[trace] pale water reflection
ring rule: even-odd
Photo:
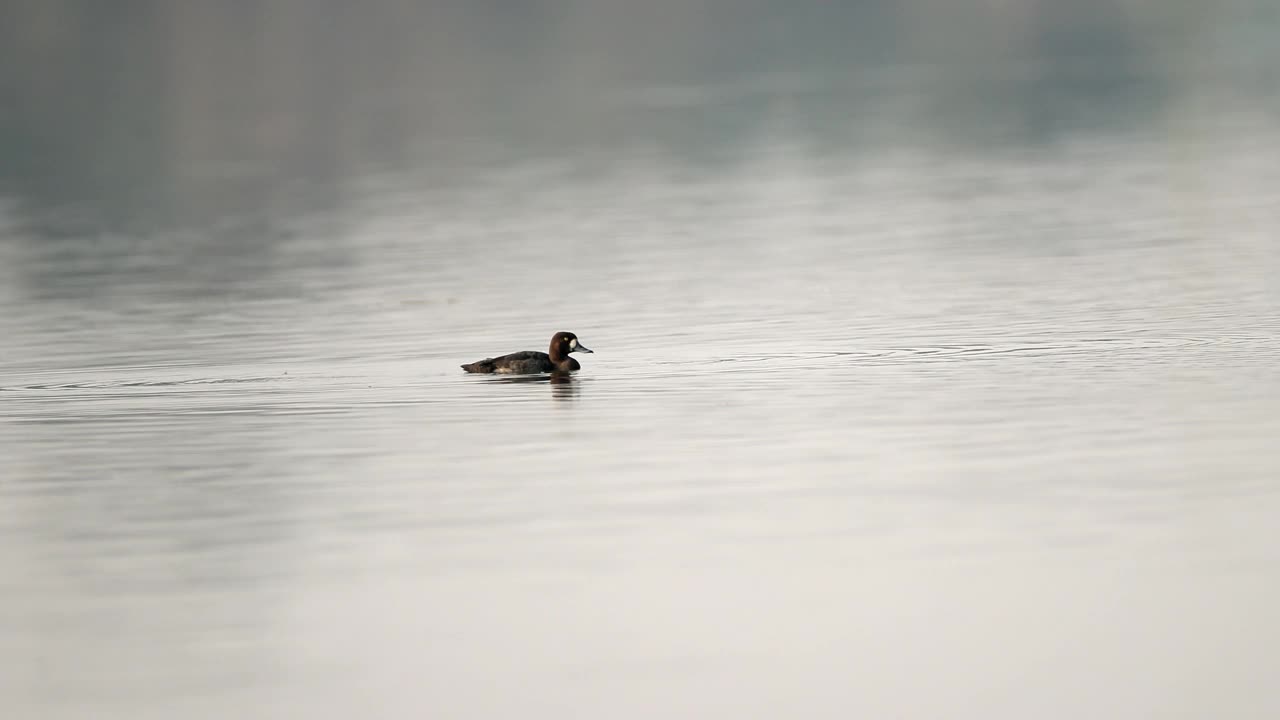
[[[1098,42],[1124,62],[986,59],[953,68],[914,64],[873,41],[845,55],[817,16],[801,23],[818,47],[786,72],[768,72],[686,24],[663,58],[606,32],[641,65],[579,65],[602,49],[509,30],[545,77],[499,53],[491,65],[435,70],[426,86],[461,91],[476,72],[513,93],[510,117],[493,117],[487,85],[429,112],[391,106],[416,64],[438,56],[390,30],[400,61],[372,51],[332,88],[279,95],[279,107],[216,108],[272,137],[299,137],[288,157],[256,158],[244,138],[165,105],[130,106],[173,131],[157,148],[121,130],[109,136],[131,192],[69,162],[0,176],[0,703],[6,717],[690,717],[1273,718],[1280,712],[1273,680],[1280,638],[1280,375],[1280,169],[1261,148],[1280,146],[1274,78],[1248,73],[1251,48],[1194,71],[1108,30]],[[467,376],[458,363],[543,345],[559,329],[573,329],[594,351],[573,378]],[[280,59],[319,52],[280,45],[259,60],[284,76],[312,74]],[[239,100],[241,90],[176,59],[182,71]],[[737,15],[757,48],[791,47]],[[463,37],[486,25],[462,9],[445,17]],[[515,90],[532,74],[568,106]],[[0,129],[38,146],[46,132],[12,121]],[[1168,32],[1203,38],[1201,20],[1176,17]],[[1251,37],[1250,23],[1232,14],[1213,27]],[[312,159],[302,149],[332,142],[346,153]],[[398,71],[361,95],[350,88],[390,68]],[[354,38],[374,21],[343,19]],[[315,125],[293,125],[315,103]],[[1132,32],[1176,44],[1145,25]],[[21,84],[36,108],[44,90]]]

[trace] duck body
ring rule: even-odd
[[[552,360],[549,354],[537,351],[522,351],[494,358],[489,358],[460,366],[466,371],[472,373],[521,374],[532,374],[554,372],[568,372],[580,370],[580,365],[574,358],[566,358],[558,363]]]
[[[564,373],[577,371],[581,367],[576,359],[569,357],[569,353],[576,352],[592,353],[593,351],[580,344],[576,336],[569,332],[558,332],[552,338],[548,353],[536,351],[523,351],[477,361],[459,366],[468,373],[509,374]]]

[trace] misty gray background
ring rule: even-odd
[[[356,3],[6,1],[0,10],[0,714],[14,718],[318,717],[1276,718],[1280,636],[1280,448],[1280,243],[1280,7],[1271,2],[1048,1]],[[458,363],[545,345],[555,330],[574,330],[594,352],[570,382],[465,376]]]

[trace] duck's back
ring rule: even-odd
[[[557,368],[546,353],[535,351],[524,351],[493,358],[489,358],[461,366],[466,372],[475,373],[524,374],[551,372]]]

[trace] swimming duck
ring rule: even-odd
[[[568,355],[573,352],[594,353],[582,344],[573,332],[558,332],[551,339],[548,353],[533,351],[524,351],[493,358],[488,358],[459,366],[470,373],[527,374],[555,372],[562,373],[580,370],[580,364]]]

